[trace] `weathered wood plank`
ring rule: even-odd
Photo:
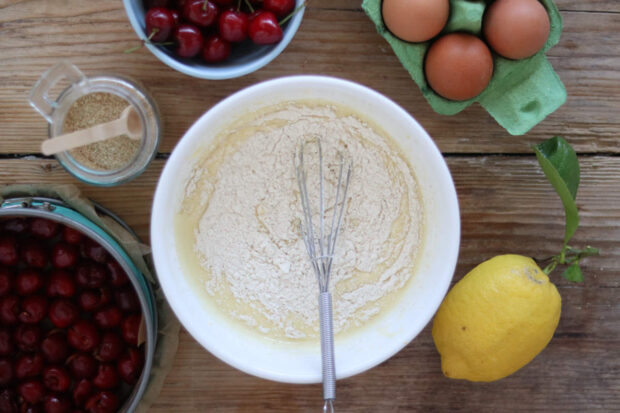
[[[610,411],[619,405],[620,361],[614,354],[619,344],[617,330],[620,320],[617,269],[620,258],[620,220],[620,182],[613,178],[620,175],[620,157],[587,157],[581,159],[583,177],[579,195],[582,223],[575,240],[576,246],[588,243],[603,248],[603,256],[590,259],[583,268],[588,281],[580,285],[570,284],[553,275],[563,297],[563,315],[555,338],[547,349],[528,366],[510,378],[491,384],[475,384],[445,379],[440,373],[439,360],[427,327],[418,338],[392,359],[368,372],[339,383],[339,407],[353,412],[386,411],[444,411],[450,409],[470,411],[518,411],[526,406],[528,411],[544,410],[575,411],[593,410]],[[477,263],[496,254],[511,252],[543,257],[556,252],[560,245],[563,230],[561,205],[542,176],[533,157],[488,156],[484,157],[449,157],[448,162],[455,180],[462,210],[463,230],[462,246],[455,281],[461,277]],[[274,383],[254,378],[232,369],[203,350],[187,333],[183,331],[177,359],[153,412],[167,412],[173,409],[184,412],[295,411],[314,411],[320,404],[320,386],[297,386]],[[155,184],[164,161],[158,159],[141,177],[126,185],[115,188],[99,188],[78,184],[86,195],[114,210],[147,240],[148,236],[148,213]],[[53,161],[36,159],[0,160],[0,183],[59,183],[72,182],[66,172]]]
[[[591,305],[583,306],[581,290],[559,288],[563,298],[563,314],[554,338],[543,352],[524,368],[508,378],[492,383],[474,383],[446,379],[441,373],[439,356],[434,347],[429,326],[412,342],[394,357],[366,373],[338,382],[338,409],[352,412],[393,411],[441,412],[451,410],[484,412],[511,411],[614,411],[620,404],[620,396],[617,391],[620,381],[620,361],[608,350],[618,346],[620,342],[614,332],[620,320],[616,289],[596,290],[596,296],[587,297]],[[219,412],[262,411],[290,412],[295,411],[315,411],[320,404],[320,385],[290,385],[266,381],[249,376],[226,365],[209,354],[183,330],[180,348],[173,368],[159,399],[152,411],[159,412],[170,411],[173,407],[185,412],[215,411]]]
[[[459,197],[462,221],[462,235],[458,274],[463,274],[481,261],[501,253],[517,253],[543,259],[559,252],[564,230],[564,219],[561,203],[540,170],[534,157],[492,156],[475,157],[447,157]],[[602,249],[602,256],[590,259],[583,269],[590,283],[602,287],[620,287],[617,269],[620,262],[620,179],[620,157],[591,156],[581,158],[582,180],[578,195],[581,223],[572,242],[576,246],[591,245]],[[153,193],[164,161],[156,159],[142,176],[127,184],[112,188],[93,187],[77,182],[54,160],[34,159],[0,160],[0,184],[19,183],[76,183],[87,196],[116,212],[145,240],[149,238],[149,216]],[[558,284],[569,286],[557,276]]]
[[[31,87],[41,73],[61,58],[73,61],[88,75],[105,72],[136,77],[150,90],[159,104],[166,129],[160,151],[169,153],[183,133],[200,114],[229,94],[259,81],[297,73],[316,73],[347,78],[369,86],[389,96],[415,116],[436,140],[444,152],[477,153],[527,152],[530,145],[555,134],[564,134],[580,152],[618,152],[617,135],[620,125],[617,115],[620,109],[620,56],[620,14],[604,13],[564,12],[565,28],[561,43],[549,52],[550,59],[570,92],[568,102],[524,137],[511,137],[477,104],[458,115],[447,117],[435,114],[426,103],[404,69],[361,11],[310,8],[296,37],[284,53],[264,69],[240,79],[224,81],[209,81],[190,78],[166,67],[145,50],[127,56],[121,52],[135,43],[136,38],[129,25],[119,2],[106,1],[98,3],[54,0],[49,2],[21,2],[5,7],[0,15],[1,54],[0,67],[0,153],[38,153],[40,141],[47,135],[45,122],[28,106],[27,96]]]
[[[345,77],[372,87],[394,99],[422,123],[448,156],[461,204],[462,243],[455,281],[484,259],[509,252],[543,258],[559,251],[563,234],[563,214],[561,204],[542,175],[533,157],[505,156],[500,154],[531,153],[529,146],[555,134],[563,134],[580,151],[602,155],[581,157],[582,179],[578,200],[582,223],[572,243],[576,246],[592,245],[602,249],[602,255],[584,262],[585,284],[575,285],[561,279],[558,272],[552,275],[563,297],[563,312],[558,331],[547,349],[523,370],[504,380],[489,384],[475,384],[444,379],[428,327],[397,356],[367,373],[339,382],[337,409],[355,412],[386,411],[615,411],[620,409],[620,360],[617,356],[620,319],[618,268],[620,264],[620,160],[618,147],[620,100],[620,3],[616,0],[556,0],[565,21],[561,43],[548,54],[569,92],[568,103],[524,137],[510,137],[477,105],[454,117],[439,116],[430,109],[385,42],[378,35],[360,9],[360,0],[313,0],[295,39],[282,55],[265,68],[244,78],[226,81],[208,81],[189,78],[164,66],[145,50],[127,56],[121,52],[136,42],[119,0],[89,2],[74,0],[25,1],[0,0],[0,154],[35,153],[47,131],[44,122],[25,102],[31,86],[42,72],[61,58],[72,60],[88,75],[105,72],[132,76],[142,81],[158,100],[166,128],[160,152],[170,152],[184,131],[204,111],[233,92],[262,80],[298,73],[314,73]],[[183,330],[178,356],[153,412],[317,411],[321,404],[320,386],[295,386],[263,381],[237,371],[209,355]],[[77,183],[86,195],[117,212],[147,241],[149,234],[149,215],[153,192],[164,161],[156,160],[143,176],[118,188],[98,188]],[[54,160],[32,159],[0,159],[0,184],[31,182],[45,184],[75,182]],[[462,156],[477,153],[490,154],[486,156]]]

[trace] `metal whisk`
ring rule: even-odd
[[[333,335],[331,295],[329,291],[329,281],[337,238],[344,212],[346,208],[346,199],[351,172],[351,162],[346,161],[342,153],[338,153],[339,162],[337,166],[337,183],[335,189],[335,198],[330,208],[326,209],[323,154],[320,139],[316,138],[302,141],[297,149],[295,156],[295,167],[304,217],[300,222],[300,231],[319,285],[319,306],[322,364],[323,397],[324,401],[323,412],[334,412],[333,404],[336,397],[336,379]],[[306,147],[315,143],[318,157],[319,179],[318,187],[319,195],[319,211],[314,211],[311,206],[307,183],[308,176],[304,159]],[[326,217],[331,214],[331,218]]]

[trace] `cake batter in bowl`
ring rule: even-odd
[[[293,165],[294,147],[301,138],[317,134],[328,148],[325,152],[347,151],[354,163],[349,202],[338,253],[335,258],[334,295],[336,370],[338,379],[356,374],[384,361],[411,341],[431,319],[447,290],[457,258],[459,237],[459,213],[454,187],[443,158],[428,135],[409,114],[383,96],[360,85],[338,79],[313,76],[299,76],[268,81],[242,91],[221,102],[200,118],[181,140],[164,169],[155,195],[151,231],[155,263],[165,293],[181,322],[204,347],[223,360],[248,373],[273,380],[304,383],[321,381],[316,283],[294,222],[300,216]]]

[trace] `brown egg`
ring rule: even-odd
[[[382,9],[382,14],[384,22],[389,30],[397,37],[408,42],[423,42],[428,40],[439,34],[447,22],[449,14],[449,0],[383,0]]]
[[[549,35],[550,25],[548,13],[542,4],[536,0],[497,0],[490,5],[485,14],[483,24],[484,35],[490,46],[495,52],[504,57],[511,59],[521,59],[529,57],[538,52],[544,45]]]
[[[427,53],[425,61],[425,70],[426,80],[434,91],[447,99],[460,101],[475,97],[485,89],[491,78],[493,71],[493,60],[489,49],[484,42],[475,36],[463,33],[453,33],[441,37],[431,45]]]

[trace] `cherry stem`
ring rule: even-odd
[[[205,0],[203,4],[202,9],[204,11],[206,11],[208,3],[208,0]]]
[[[287,22],[290,19],[297,13],[299,12],[299,10],[303,8],[307,5],[308,1],[304,1],[303,3],[296,8],[288,15],[281,20],[278,24],[281,26]]]
[[[237,12],[241,11],[240,10],[241,4],[241,0],[238,0],[237,3]]]
[[[255,11],[249,0],[244,0],[249,9],[251,13],[255,13],[253,12]]]
[[[124,53],[128,54],[140,49],[146,44],[148,43],[154,45],[166,46],[175,44],[172,42],[151,42],[152,37],[160,30],[157,28],[153,28],[153,29],[150,34],[146,39],[142,40],[140,45],[132,47],[128,49],[124,50]]]
[[[125,55],[126,54],[132,53],[138,50],[144,46],[144,43],[141,43],[140,45],[129,48],[125,50],[124,51]]]

